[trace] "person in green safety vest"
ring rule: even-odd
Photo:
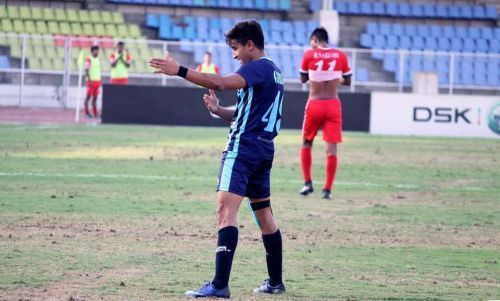
[[[206,73],[215,74],[220,75],[220,71],[218,66],[213,63],[212,62],[212,56],[211,52],[207,51],[204,56],[204,61],[203,63],[198,65],[198,66],[195,71]]]
[[[91,98],[92,100],[93,117],[98,117],[97,108],[97,98],[99,94],[99,90],[101,85],[101,66],[99,57],[99,46],[95,45],[91,47],[91,55],[87,56],[85,60],[85,69],[87,89],[87,94],[85,100],[85,113],[87,118],[91,118],[92,116],[90,113],[88,105]]]
[[[116,50],[110,55],[109,59],[111,66],[111,84],[119,84],[124,85],[128,84],[128,68],[130,67],[132,59],[129,53],[124,46],[124,42],[120,41],[117,44]]]

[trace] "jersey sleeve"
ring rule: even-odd
[[[310,60],[312,56],[312,52],[309,50],[304,53],[301,64],[300,71],[301,74],[307,74],[309,68],[308,68]]]
[[[349,77],[352,75],[352,71],[350,67],[347,55],[344,53],[342,53],[342,62],[343,60],[342,69],[342,75],[345,79],[345,77]]]
[[[255,61],[244,65],[240,67],[240,68],[236,73],[243,77],[245,79],[247,87],[249,87],[254,86],[263,82],[267,79],[266,78],[264,70],[262,67],[262,63],[259,61]]]

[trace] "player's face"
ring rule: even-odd
[[[231,40],[230,47],[232,48],[233,52],[233,58],[239,60],[241,64],[245,64],[251,60],[250,52],[248,48],[248,42],[246,46],[240,43],[239,43],[235,40]]]
[[[96,57],[98,56],[98,52],[99,50],[98,49],[94,49],[92,52],[92,54],[95,58]]]
[[[319,44],[319,42],[317,38],[313,36],[312,38],[311,36],[310,43],[311,47],[313,48],[317,48]]]
[[[124,48],[124,46],[120,44],[117,46],[117,49],[119,53],[123,52]]]

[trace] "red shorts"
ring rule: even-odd
[[[96,96],[96,98],[99,94],[99,89],[101,85],[101,81],[87,81],[87,95],[94,96]]]
[[[128,83],[128,78],[113,78],[115,79],[111,79],[111,84],[123,85],[127,85]]]
[[[342,113],[340,100],[336,99],[326,100],[310,100],[307,103],[305,110],[303,126],[303,138],[306,140],[313,141],[319,129],[323,128],[323,140],[329,143],[338,143],[342,142]]]

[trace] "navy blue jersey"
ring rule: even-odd
[[[272,159],[274,155],[274,145],[273,140],[277,135],[280,129],[284,88],[282,74],[278,67],[268,58],[264,57],[258,60],[245,64],[236,72],[246,80],[246,87],[237,91],[237,105],[231,126],[227,145],[225,151],[230,152],[236,155],[241,155],[248,158],[263,158]]]

